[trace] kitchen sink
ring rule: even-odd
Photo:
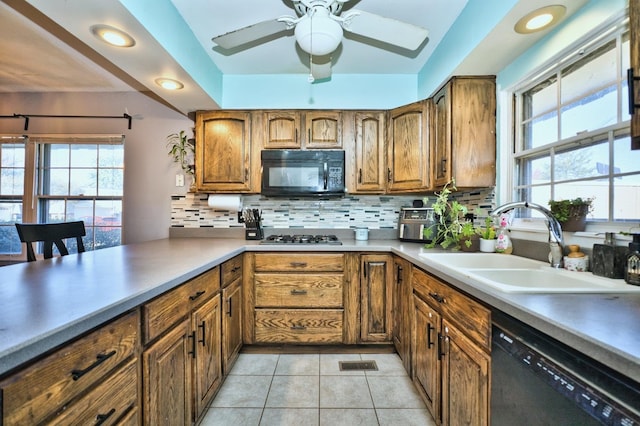
[[[517,256],[494,253],[466,253],[462,252],[442,253],[429,253],[425,252],[420,254],[420,256],[433,262],[440,263],[448,267],[454,268],[475,269],[534,269],[542,267],[548,267],[549,263]]]
[[[478,284],[485,285],[504,292],[515,293],[632,293],[640,292],[640,286],[629,285],[620,279],[612,279],[595,276],[590,273],[576,272],[551,268],[548,263],[517,256],[492,253],[457,253],[421,253],[420,256],[429,261],[439,264],[452,275],[457,276],[463,279],[469,278]]]

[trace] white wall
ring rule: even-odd
[[[116,93],[0,93],[0,115],[9,116],[16,114],[85,115],[98,115],[121,116],[126,111],[134,117],[131,130],[127,130],[127,119],[84,119],[31,118],[28,131],[23,131],[24,119],[0,119],[0,134],[52,134],[86,133],[125,134],[125,154],[123,243],[132,243],[169,237],[171,205],[171,194],[187,193],[188,184],[183,188],[175,188],[175,174],[181,169],[172,163],[166,149],[166,136],[184,129],[191,136],[193,121],[179,113],[160,104],[144,95],[134,92]]]

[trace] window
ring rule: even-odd
[[[21,244],[15,229],[14,222],[22,222],[24,184],[25,180],[25,147],[24,138],[5,137],[0,140],[0,253],[11,254],[20,254],[21,250]]]
[[[92,250],[121,244],[122,230],[122,208],[124,165],[124,152],[123,137],[80,137],[58,138],[32,136],[27,142],[12,144],[2,143],[2,189],[0,200],[0,231],[9,234],[0,247],[0,254],[20,254],[21,247],[13,224],[27,218],[34,218],[25,222],[50,223],[80,220],[84,221],[87,233],[83,240],[86,250]],[[25,152],[31,148],[34,153],[32,162],[36,167],[30,167]],[[68,240],[69,253],[76,252],[75,240]],[[21,201],[26,197],[33,193],[33,201]]]
[[[592,221],[609,222],[638,221],[640,217],[640,151],[632,151],[630,147],[626,70],[629,65],[629,42],[628,25],[623,21],[588,42],[574,54],[553,64],[542,74],[516,92],[516,124],[518,129],[515,140],[514,158],[516,174],[513,198],[537,203],[546,206],[550,199],[593,198],[594,211],[588,219]],[[518,214],[532,214],[528,208]]]

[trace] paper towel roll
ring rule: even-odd
[[[210,194],[208,198],[208,206],[221,210],[226,210],[236,212],[242,210],[242,199],[240,195],[222,195]]]

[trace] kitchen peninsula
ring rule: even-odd
[[[137,315],[144,316],[149,301],[245,253],[274,252],[292,252],[292,247],[275,247],[241,239],[185,238],[171,238],[66,256],[50,260],[13,265],[0,269],[0,384],[5,385],[16,372],[58,349],[66,347],[77,338],[95,330],[115,319],[126,329],[138,333]],[[342,246],[296,247],[297,252],[327,252],[385,254],[393,255],[434,276],[493,311],[503,312],[583,353],[640,383],[640,323],[637,319],[640,311],[640,293],[598,294],[537,294],[507,293],[492,289],[471,279],[461,279],[453,270],[431,261],[420,253],[437,253],[439,250],[427,250],[420,244],[386,240],[353,241],[344,239]],[[121,360],[125,368],[134,368],[136,358],[141,357],[140,344],[134,338],[128,349],[131,361]],[[144,334],[139,340],[150,338]]]

